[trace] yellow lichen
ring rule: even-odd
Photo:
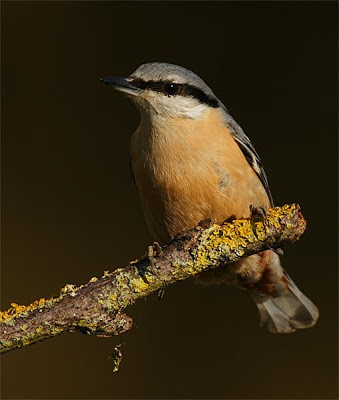
[[[44,331],[45,330],[41,327],[37,327],[35,330],[37,334],[42,334]]]
[[[220,257],[229,257],[229,261],[235,261],[244,254],[249,244],[265,241],[270,234],[270,228],[280,228],[283,222],[288,229],[294,226],[292,219],[298,215],[299,207],[294,204],[268,210],[264,221],[244,220],[236,220],[231,223],[226,223],[221,226],[214,224],[203,231],[196,249],[191,251],[192,259],[184,261],[180,260],[171,260],[172,267],[171,272],[174,278],[181,279],[189,275],[194,275],[216,264]],[[136,298],[144,296],[160,287],[162,283],[150,268],[140,271],[134,264],[141,260],[137,260],[130,263],[129,269],[117,269],[111,274],[108,270],[104,271],[103,278],[110,276],[114,278],[112,282],[114,286],[104,290],[93,308],[95,312],[98,307],[103,307],[109,311],[122,309],[133,302]],[[27,306],[12,303],[8,311],[0,312],[0,321],[8,325],[14,325],[17,318],[27,315],[29,311],[41,310],[45,307],[49,308],[64,298],[64,295],[75,296],[80,289],[87,285],[82,285],[78,287],[68,284],[60,290],[60,296],[50,300],[40,299]],[[51,322],[41,322],[41,326],[37,327],[34,332],[28,334],[25,323],[21,327],[23,338],[0,342],[3,347],[22,346],[41,339],[43,335],[54,336],[66,331],[75,330],[75,326],[69,327],[54,326]],[[85,317],[76,324],[79,326],[87,328],[89,332],[95,333],[98,325]],[[99,278],[93,277],[88,283],[96,282]],[[131,296],[131,289],[137,294]]]
[[[201,265],[202,265],[201,261],[199,264],[199,262],[195,265],[188,263],[181,268],[185,273],[193,275],[194,273],[198,272],[200,264]]]
[[[119,310],[119,306],[118,304],[116,295],[113,293],[112,292],[109,296],[113,303],[112,304],[113,308],[117,310],[118,308]]]
[[[54,336],[58,335],[64,331],[64,328],[56,327],[55,327],[51,329],[50,332],[52,336]]]
[[[8,320],[12,318],[17,318],[21,316],[26,315],[28,312],[44,306],[47,301],[46,299],[42,298],[40,299],[35,301],[29,305],[28,306],[20,305],[19,305],[15,303],[11,303],[11,308],[10,308],[6,311],[0,312],[0,322],[3,322]]]
[[[126,275],[125,277],[122,271],[121,273],[120,273],[116,275],[116,279],[117,285],[120,290],[127,289],[128,287],[127,281],[126,279]]]
[[[0,340],[0,345],[5,348],[11,348],[13,345],[13,341]]]
[[[76,287],[76,286],[72,284],[67,284],[60,290],[60,294],[63,295],[68,293],[73,292],[78,289]]]
[[[113,309],[119,309],[118,305],[110,300],[110,299],[105,298],[107,299],[99,299],[97,303],[101,305],[109,311]]]
[[[213,225],[204,231],[200,240],[200,245],[194,254],[195,260],[194,266],[188,268],[184,268],[185,272],[193,274],[201,271],[210,265],[213,260],[220,258],[220,253],[228,254],[231,249],[237,256],[241,256],[245,251],[246,246],[258,239],[254,234],[253,229],[249,220],[238,220],[231,223],[227,223],[221,226],[217,225]],[[258,228],[261,235],[264,231],[263,223],[258,223]]]
[[[145,282],[142,278],[135,278],[137,279],[133,279],[130,283],[131,288],[137,293],[143,292],[145,290],[149,287],[149,284]]]
[[[83,319],[77,322],[77,326],[87,328],[88,330],[89,331],[93,333],[97,330],[97,324],[92,321],[93,320],[87,319]]]
[[[278,207],[271,209],[267,212],[266,219],[267,217],[267,223],[274,226],[278,229],[280,227],[282,218],[286,218],[287,220],[293,217],[295,213],[299,210],[299,207],[295,204],[291,204],[293,205],[285,205],[282,207]]]
[[[262,222],[258,222],[254,224],[254,228],[253,228],[258,239],[259,240],[263,241],[266,238],[267,234],[266,229],[263,223]]]

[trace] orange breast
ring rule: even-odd
[[[249,216],[249,204],[269,207],[268,197],[259,179],[245,158],[222,119],[219,109],[207,109],[201,119],[173,118],[151,124],[142,123],[131,139],[131,154],[134,173],[147,223],[154,240],[163,243],[168,242],[173,235],[191,228],[203,219],[212,218],[220,223],[232,216],[239,218]]]

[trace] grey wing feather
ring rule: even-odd
[[[248,162],[259,178],[265,189],[270,201],[271,207],[274,207],[273,198],[269,188],[268,180],[261,161],[259,156],[250,140],[246,135],[242,129],[237,123],[230,115],[226,107],[222,104],[225,114],[226,121],[231,133],[245,157]]]

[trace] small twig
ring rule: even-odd
[[[166,246],[147,256],[111,273],[105,272],[101,278],[93,278],[86,284],[79,287],[67,285],[62,289],[58,297],[47,300],[41,299],[28,306],[20,306],[14,303],[8,311],[0,313],[0,348],[2,353],[38,342],[63,333],[81,332],[102,337],[117,335],[131,328],[132,320],[121,311],[141,297],[145,297],[171,283],[191,277],[205,270],[236,261],[240,258],[272,248],[278,248],[287,243],[291,243],[297,240],[305,230],[306,223],[297,204],[270,209],[261,220],[235,220],[220,226],[210,221],[202,223],[193,229],[177,236]]]

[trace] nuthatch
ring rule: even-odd
[[[200,77],[185,68],[170,64],[154,62],[142,65],[127,78],[103,78],[101,81],[126,94],[136,105],[140,113],[141,121],[131,140],[131,164],[148,227],[154,240],[164,244],[180,232],[193,228],[199,221],[211,218],[222,224],[228,218],[250,218],[250,205],[259,206],[267,209],[274,206],[268,183],[261,161],[251,142],[240,127],[230,115],[227,109]],[[287,333],[314,325],[318,317],[318,310],[306,296],[302,294],[281,266],[279,256],[271,249],[215,270],[203,273],[200,279],[204,281],[231,284],[247,291],[255,301],[260,313],[261,325],[267,325],[271,332]]]

